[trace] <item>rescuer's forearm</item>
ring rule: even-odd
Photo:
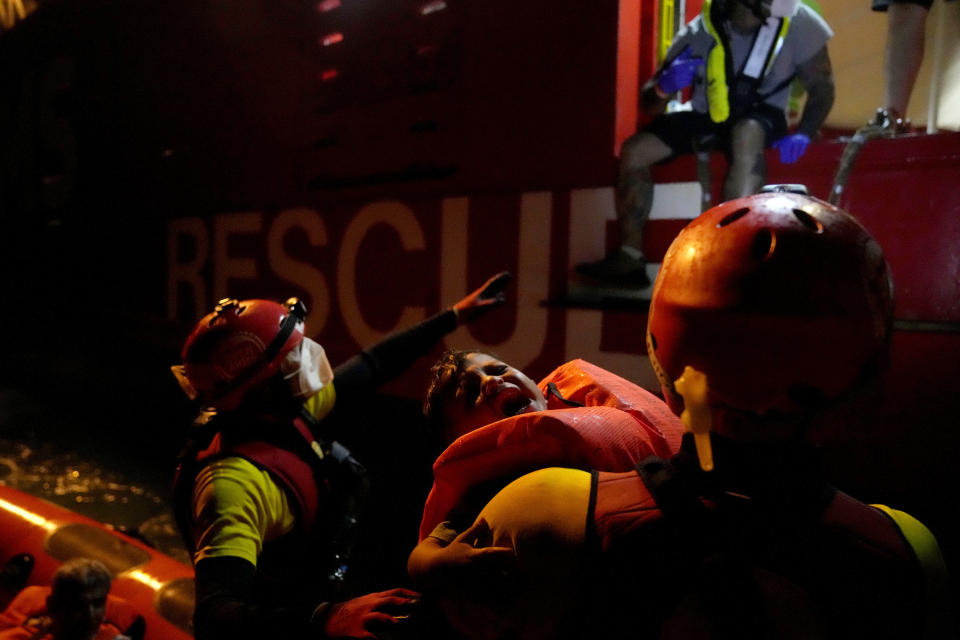
[[[811,139],[815,138],[819,129],[826,120],[833,106],[835,94],[835,90],[830,60],[825,46],[807,62],[800,66],[798,70],[798,75],[807,92],[807,98],[798,128],[799,132],[806,134]]]

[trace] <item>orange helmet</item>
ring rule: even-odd
[[[286,355],[303,341],[306,306],[296,298],[290,298],[283,304],[265,300],[239,300],[227,298],[219,302],[213,312],[201,319],[185,342],[181,355],[183,366],[172,368],[184,390],[193,398],[199,397],[205,405],[219,409],[233,409],[239,405],[245,393],[259,385],[277,372]]]
[[[741,198],[714,207],[690,223],[670,245],[656,280],[649,313],[647,339],[649,356],[671,409],[679,413],[684,403],[674,384],[688,366],[707,376],[707,402],[714,417],[714,430],[724,434],[724,418],[739,416],[801,415],[852,390],[886,353],[892,320],[892,280],[880,247],[859,222],[849,214],[825,202],[803,194],[775,191]]]

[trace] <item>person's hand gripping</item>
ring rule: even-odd
[[[785,164],[791,164],[796,162],[804,155],[810,142],[810,137],[803,133],[798,132],[783,137],[773,143],[772,147],[778,149],[781,162]]]
[[[504,289],[512,277],[509,272],[505,271],[497,274],[488,279],[483,285],[453,305],[453,309],[457,315],[459,324],[469,323],[495,307],[502,305],[505,300]]]
[[[420,595],[416,592],[401,587],[391,590],[367,594],[330,606],[325,618],[323,629],[325,637],[332,640],[376,640],[378,632],[391,628],[406,619],[419,604]]]
[[[692,84],[698,68],[704,64],[703,58],[696,56],[692,56],[689,45],[664,68],[659,77],[657,83],[658,90],[662,97],[681,91]]]

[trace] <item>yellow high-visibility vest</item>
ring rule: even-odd
[[[725,122],[730,116],[729,92],[726,63],[728,54],[711,16],[712,0],[704,0],[701,15],[705,29],[714,38],[715,42],[708,55],[706,67],[706,94],[709,112],[712,121],[718,123]],[[790,25],[790,18],[781,18],[778,26],[775,20],[769,20],[760,27],[760,32],[755,39],[744,68],[744,74],[760,80],[768,72],[781,49]]]

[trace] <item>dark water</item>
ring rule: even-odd
[[[184,562],[189,561],[175,526],[169,492],[173,461],[165,455],[152,460],[141,451],[134,456],[122,439],[104,437],[97,430],[83,426],[60,411],[60,407],[37,400],[29,394],[10,388],[0,389],[0,484],[15,488],[142,538],[157,549]]]
[[[0,484],[11,486],[132,534],[171,557],[190,563],[174,521],[170,489],[177,455],[192,415],[192,407],[184,405],[171,410],[125,415],[116,406],[98,414],[88,407],[95,404],[89,393],[53,400],[37,394],[37,388],[0,387]],[[362,522],[358,550],[352,561],[352,571],[360,582],[374,588],[395,586],[406,581],[405,569],[406,555],[415,544],[421,507],[430,482],[430,453],[404,429],[402,415],[418,416],[418,405],[410,406],[411,401],[375,396],[350,421],[348,439],[342,440],[367,467],[374,489]],[[77,402],[88,404],[83,412]]]

